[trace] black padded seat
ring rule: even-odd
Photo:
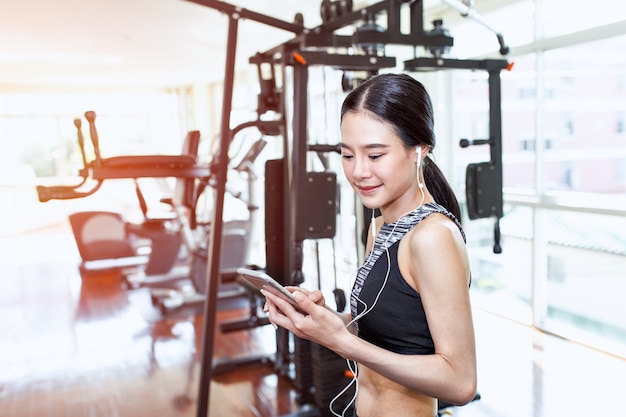
[[[116,156],[102,159],[100,163],[102,167],[122,169],[127,168],[155,168],[159,167],[171,169],[177,169],[193,167],[196,163],[196,157],[192,155],[141,155],[131,156],[125,155],[123,156]]]
[[[112,259],[137,256],[135,249],[131,244],[127,232],[126,223],[120,214],[106,211],[86,211],[74,213],[69,215],[69,219],[73,234],[81,257],[84,262],[96,260]]]

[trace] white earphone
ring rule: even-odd
[[[420,174],[419,170],[421,166],[422,160],[422,150],[421,146],[417,146],[416,148],[417,158],[417,178],[418,186],[421,190],[424,186],[420,179]]]
[[[375,215],[375,211],[373,208],[372,210],[371,224],[370,226],[373,239],[374,238],[376,238],[376,226]]]
[[[417,168],[419,169],[421,165],[422,157],[422,150],[420,146],[418,146],[416,147],[417,159],[418,157],[417,164]]]

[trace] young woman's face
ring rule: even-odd
[[[390,216],[401,215],[416,207],[421,197],[417,188],[416,165],[417,158],[415,150],[407,149],[396,133],[392,126],[376,120],[366,113],[348,113],[343,116],[341,127],[342,144],[342,163],[345,176],[366,207],[385,209],[389,210]]]

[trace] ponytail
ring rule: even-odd
[[[439,168],[436,164],[429,156],[423,159],[423,172],[425,183],[436,202],[444,207],[457,218],[457,220],[461,221],[461,212],[459,204],[455,194],[452,188]]]

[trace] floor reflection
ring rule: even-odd
[[[0,246],[8,255],[0,260],[3,282],[0,294],[0,417],[112,417],[188,417],[195,416],[203,336],[202,315],[192,312],[164,318],[152,305],[149,292],[144,289],[126,290],[117,273],[104,273],[81,277],[70,231],[63,231],[0,239]],[[626,361],[476,309],[475,318],[481,399],[467,406],[451,410],[453,416],[464,417],[585,417],[599,415],[621,415],[618,401],[626,390]],[[276,374],[271,363],[256,362],[215,376],[211,385],[210,417],[276,417],[295,412],[300,407],[292,383]],[[240,331],[224,334],[215,328],[215,359],[235,359],[272,354],[275,342],[273,329],[268,325],[249,331]],[[248,309],[232,305],[218,313],[218,321],[247,317]]]

